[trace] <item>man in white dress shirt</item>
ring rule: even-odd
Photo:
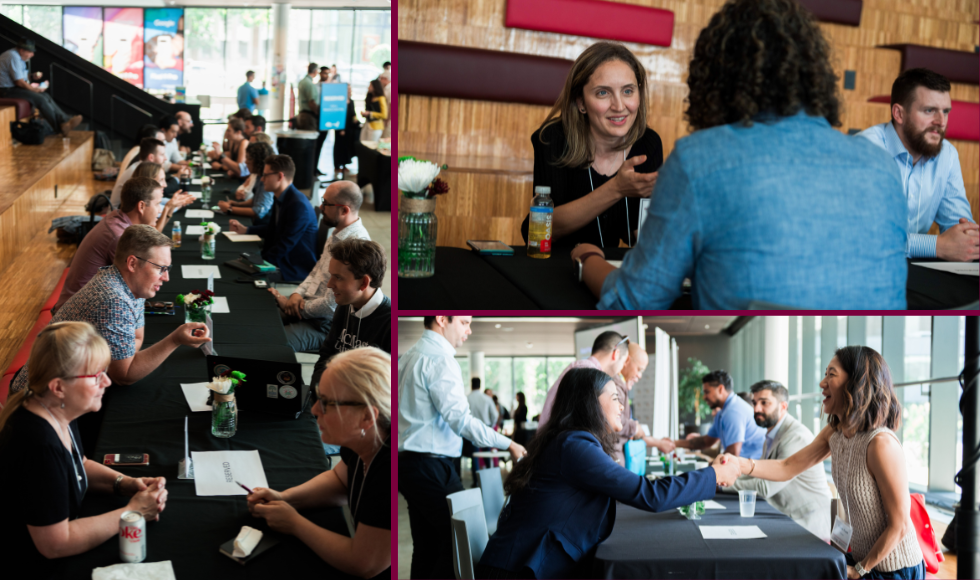
[[[398,363],[398,448],[399,474],[398,489],[407,501],[414,548],[410,578],[454,578],[450,517],[446,496],[464,489],[453,463],[460,456],[463,436],[479,447],[507,449],[515,460],[527,455],[525,448],[496,432],[472,415],[465,395],[461,370],[455,359],[456,350],[471,332],[471,316],[429,316],[424,318],[425,330],[421,339],[400,357]]]

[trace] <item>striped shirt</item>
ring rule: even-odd
[[[949,141],[944,140],[939,154],[932,158],[921,157],[918,163],[913,164],[912,157],[905,147],[891,122],[887,122],[867,129],[859,134],[884,149],[893,157],[900,171],[908,208],[907,230],[908,234],[907,256],[911,258],[935,258],[937,236],[927,234],[934,221],[942,232],[958,224],[960,218],[966,218],[973,222],[971,207],[967,199],[957,150]]]

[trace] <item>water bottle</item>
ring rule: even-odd
[[[181,245],[181,226],[179,221],[174,221],[172,232],[172,239],[174,248],[179,248]]]
[[[534,258],[544,259],[551,257],[552,235],[552,223],[554,204],[550,196],[550,186],[536,186],[534,190],[535,194],[530,208],[529,231],[528,237],[527,256]]]

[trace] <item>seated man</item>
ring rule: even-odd
[[[704,399],[712,409],[717,409],[712,425],[707,435],[688,439],[675,440],[673,444],[677,447],[697,450],[710,447],[720,440],[721,452],[752,459],[760,459],[766,432],[754,422],[752,407],[745,400],[733,393],[733,381],[731,375],[722,369],[710,373],[702,379]]]
[[[826,542],[830,542],[831,530],[830,506],[831,497],[823,464],[819,462],[793,479],[783,482],[768,481],[745,475],[738,478],[732,486],[721,488],[725,492],[736,493],[740,490],[754,490],[774,507]],[[764,380],[751,386],[754,406],[754,419],[757,425],[767,430],[761,458],[777,460],[788,458],[814,441],[814,435],[806,426],[787,413],[788,401],[788,391],[780,382]]]
[[[629,343],[628,357],[619,376],[613,378],[623,410],[621,414],[622,430],[618,432],[618,440],[614,450],[613,459],[618,463],[625,466],[624,446],[630,439],[642,439],[648,447],[654,447],[665,453],[670,453],[675,447],[673,441],[667,438],[659,439],[645,434],[638,421],[632,418],[631,408],[629,402],[629,393],[642,376],[649,363],[649,356],[639,343]]]
[[[309,201],[292,183],[295,172],[294,162],[288,155],[275,155],[266,159],[261,179],[265,190],[273,192],[274,200],[268,225],[255,225],[248,227],[233,219],[228,224],[235,233],[260,235],[264,241],[262,258],[279,268],[282,280],[287,281],[304,280],[316,264],[315,249],[317,227],[315,215]]]
[[[126,182],[121,194],[121,207],[113,211],[87,234],[79,245],[70,265],[70,269],[54,311],[59,309],[94,276],[99,269],[113,263],[119,238],[129,226],[136,224],[155,225],[164,189],[155,181],[148,178],[133,178]]]
[[[911,258],[937,258],[953,261],[976,261],[980,255],[980,236],[966,195],[957,149],[944,137],[951,108],[950,83],[944,76],[924,68],[904,70],[893,83],[891,95],[891,121],[871,127],[859,134],[886,151],[894,160],[901,174],[908,208],[908,234],[907,255]],[[937,236],[928,233],[934,221],[942,232]]]
[[[35,44],[33,40],[24,38],[17,42],[16,46],[0,54],[0,97],[14,99],[14,98],[27,100],[40,111],[41,115],[55,131],[60,131],[64,137],[68,137],[71,130],[78,126],[82,120],[82,115],[70,116],[59,107],[45,89],[31,86],[28,81],[28,67],[26,62],[32,58],[35,52]]]
[[[319,349],[330,330],[337,303],[329,284],[330,246],[351,238],[371,240],[358,215],[363,198],[359,187],[354,182],[340,181],[331,184],[323,193],[322,214],[324,223],[334,229],[326,244],[322,255],[311,273],[288,299],[273,288],[268,289],[276,298],[282,316],[289,345],[297,352]]]
[[[114,384],[128,385],[136,382],[155,370],[182,344],[196,348],[210,341],[206,325],[202,323],[187,323],[180,326],[158,343],[141,350],[144,337],[144,300],[155,296],[164,282],[169,279],[168,272],[171,262],[171,240],[148,225],[133,225],[126,229],[119,240],[112,265],[100,268],[93,278],[64,304],[53,317],[51,322],[82,321],[91,323],[109,345],[112,359],[107,373]],[[86,414],[78,419],[84,448],[94,449],[104,411]],[[24,366],[10,384],[10,393],[17,392],[27,386],[28,367]]]
[[[841,105],[828,42],[808,11],[797,3],[762,3],[751,0],[735,0],[724,5],[701,32],[690,64],[688,121],[696,131],[679,140],[659,172],[647,216],[634,249],[627,253],[620,269],[606,262],[602,250],[588,243],[573,248],[572,257],[582,262],[582,279],[597,298],[599,309],[665,309],[682,295],[684,278],[689,278],[694,309],[744,309],[754,302],[798,308],[833,309],[906,309],[906,226],[908,213],[902,193],[901,176],[885,151],[832,129],[841,125]],[[776,34],[772,21],[794,34]]]
[[[166,158],[166,148],[164,142],[154,138],[143,138],[140,143],[140,149],[137,157],[138,161],[125,168],[117,179],[112,191],[110,198],[113,208],[119,208],[121,203],[121,195],[122,189],[125,184],[132,176],[139,164],[145,161],[163,165]]]
[[[314,367],[312,384],[316,386],[330,358],[337,353],[366,346],[372,346],[391,353],[391,299],[385,296],[381,288],[386,268],[386,259],[384,249],[374,241],[359,239],[347,239],[332,245],[330,251],[331,259],[328,266],[330,275],[328,285],[335,297],[338,306],[334,314],[330,332],[320,348],[319,358]]]
[[[165,153],[166,159],[163,164],[165,172],[183,174],[182,170],[188,167],[187,162],[180,153],[180,148],[178,137],[180,130],[180,126],[177,118],[170,116],[165,116],[159,120],[159,128],[164,132],[165,138]]]
[[[179,127],[179,131],[178,140],[184,135],[189,135],[193,128],[193,117],[186,111],[179,111],[175,114]],[[185,145],[180,145],[179,150],[186,155],[190,155],[190,148]]]

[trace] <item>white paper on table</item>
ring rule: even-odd
[[[185,235],[189,236],[198,235],[204,235],[204,226],[200,225],[188,225],[185,229]],[[192,211],[191,209],[187,211]]]
[[[212,406],[207,404],[207,400],[209,396],[210,391],[207,387],[208,382],[194,383],[187,384],[181,383],[180,386],[187,402],[192,412],[212,411]]]
[[[263,239],[258,235],[240,234],[230,231],[224,231],[223,234],[230,240],[234,242],[259,242]]]
[[[192,197],[196,199],[200,199],[202,197],[202,193],[198,191],[187,191],[189,192],[184,192],[186,193],[192,196]]]
[[[192,178],[191,183],[193,185],[201,185],[202,183],[201,179],[199,178]]]
[[[980,276],[980,263],[970,262],[913,262],[914,265],[927,268],[963,275]]]
[[[187,210],[185,215],[189,218],[214,218],[214,212],[210,210],[194,209],[192,210]]]
[[[622,260],[611,260],[607,262],[616,268],[621,268],[622,264]]]
[[[766,538],[767,536],[757,525],[745,526],[707,526],[701,525],[699,529],[702,535],[703,539],[745,539]]]
[[[704,509],[728,509],[724,505],[714,500],[704,500]]]
[[[170,560],[160,562],[138,563],[123,563],[105,567],[95,568],[92,572],[92,580],[177,580]]]
[[[206,279],[213,273],[215,279],[220,279],[221,277],[218,266],[212,265],[181,265],[182,277],[186,279]]]
[[[211,314],[224,313],[230,313],[230,310],[227,297],[213,297],[213,302],[211,310]]]
[[[250,451],[227,451],[191,452],[195,473],[195,487],[197,496],[215,496],[248,495],[246,491],[234,482],[238,481],[250,488],[259,487],[269,487],[258,450]]]

